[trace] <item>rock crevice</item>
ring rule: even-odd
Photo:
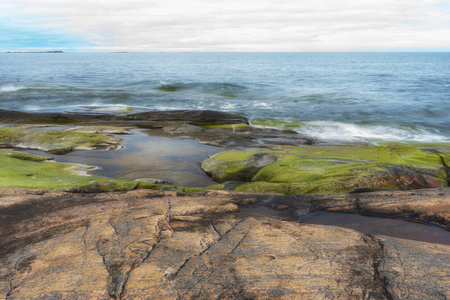
[[[0,226],[2,251],[9,242],[8,251],[3,251],[0,260],[0,294],[2,298],[19,299],[63,298],[124,299],[213,299],[217,298],[238,299],[319,299],[333,298],[354,299],[425,299],[427,295],[442,295],[450,298],[448,271],[450,267],[450,246],[378,236],[370,236],[339,227],[302,224],[285,217],[255,215],[238,211],[237,204],[261,203],[274,206],[274,212],[282,213],[291,211],[291,207],[304,207],[306,203],[317,203],[310,210],[356,211],[355,198],[359,203],[359,211],[380,210],[380,205],[398,209],[407,206],[409,211],[421,212],[422,198],[426,196],[428,204],[434,203],[438,209],[427,208],[426,212],[444,216],[450,209],[447,189],[412,192],[381,192],[365,194],[340,195],[290,196],[212,192],[185,195],[169,192],[163,195],[141,190],[119,193],[71,195],[71,205],[67,204],[66,192],[49,192],[43,197],[34,192],[0,189],[3,196],[0,200],[0,220],[10,220]],[[19,203],[39,201],[46,214],[29,206],[29,211],[8,209]],[[36,232],[48,230],[48,217],[52,219],[52,231],[34,238]],[[17,214],[12,223],[11,214]]]

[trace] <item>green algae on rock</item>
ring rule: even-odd
[[[132,134],[131,130],[130,132],[131,127],[125,127],[103,126],[76,126],[66,129],[66,131],[68,131],[85,133],[94,134]]]
[[[102,149],[109,150],[120,149],[120,139],[115,137],[103,134],[90,133],[62,130],[46,130],[30,129],[7,127],[0,127],[0,147],[7,148],[11,148],[34,149],[59,154],[64,154],[76,150],[83,150]]]
[[[7,152],[7,155],[11,158],[13,158],[27,161],[42,162],[52,160],[52,158],[46,156],[31,154],[30,153],[18,152],[12,151],[14,152]]]
[[[234,180],[241,181],[250,181],[257,172],[263,167],[273,163],[277,160],[276,151],[260,151],[256,152],[232,150],[233,151],[226,151],[218,153],[200,164],[201,168],[215,180],[215,181],[222,182]]]
[[[50,157],[13,151],[0,150],[0,187],[6,187],[53,190],[65,190],[76,193],[95,193],[121,191],[125,191],[137,189],[168,190],[184,192],[195,192],[216,189],[214,190],[223,189],[222,185],[218,184],[205,187],[196,187],[190,188],[181,186],[165,185],[114,179],[96,176],[90,176],[89,172],[95,169],[96,167],[85,165],[55,162]]]
[[[71,187],[75,185],[83,184],[87,184],[99,179],[98,177],[84,176],[92,167],[65,163],[59,163],[49,160],[49,157],[22,153],[5,151],[1,150],[0,155],[0,186],[3,187],[31,188],[42,189],[60,190]]]
[[[255,192],[273,192],[285,194],[328,193],[338,193],[365,190],[373,190],[384,189],[397,190],[441,187],[447,184],[447,168],[443,165],[441,157],[435,153],[414,148],[397,146],[389,147],[363,146],[312,146],[306,147],[289,148],[282,151],[225,151],[217,154],[201,163],[201,167],[217,181],[239,180],[245,182],[237,187],[236,191]]]

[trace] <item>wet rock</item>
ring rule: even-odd
[[[262,194],[250,196],[252,194],[242,194],[238,193],[234,196],[239,198],[238,202],[255,205],[260,205],[270,208],[276,208],[282,206],[289,210],[288,213],[295,218],[319,211],[333,212],[354,213],[371,216],[394,218],[436,225],[450,231],[450,188],[446,188],[403,191],[383,191],[364,193],[338,194],[293,195],[269,195]]]
[[[173,134],[190,134],[199,133],[203,131],[203,128],[201,127],[189,124],[184,123],[182,124],[177,124],[169,126],[164,127],[163,130],[168,133]]]
[[[175,193],[139,190],[129,192],[100,194],[70,194],[58,192],[0,189],[0,294],[3,298],[28,299],[58,298],[71,299],[87,298],[104,299],[213,299],[217,298],[238,299],[324,299],[328,298],[359,299],[416,299],[449,297],[450,247],[385,237],[369,236],[351,230],[328,226],[306,225],[266,216],[252,216],[240,213],[237,204],[262,196],[222,192],[208,192],[187,196]]]
[[[157,111],[138,113],[128,115],[123,119],[128,120],[145,120],[161,122],[167,122],[174,123],[185,122],[194,125],[219,124],[248,124],[247,118],[234,114],[223,112],[207,110],[193,111]]]
[[[378,190],[382,189],[397,190],[443,187],[448,183],[446,168],[438,154],[409,147],[343,146],[311,146],[272,151],[223,151],[202,162],[201,166],[207,174],[217,181],[233,180],[248,181],[235,189],[244,192],[272,192],[286,194],[324,193],[338,193],[365,190]],[[270,157],[274,158],[261,163],[265,160],[254,160],[256,156]]]
[[[234,181],[250,181],[258,171],[264,167],[277,161],[276,153],[266,152],[228,151],[226,152],[221,152],[200,163],[201,168],[217,182]]]
[[[130,131],[131,127],[123,127],[103,126],[77,126],[66,129],[66,131],[70,131],[86,133],[95,134],[132,134],[132,131]]]
[[[69,192],[74,193],[101,193],[105,192],[126,191],[133,190],[138,188],[139,184],[134,182],[130,182],[122,181],[124,182],[110,181],[99,181],[84,185],[72,187],[66,190]]]
[[[78,113],[31,113],[0,110],[0,124],[16,124],[37,125],[41,124],[78,125],[74,130],[84,132],[98,132],[116,134],[123,134],[127,132],[115,127],[128,127],[150,129],[148,133],[153,136],[182,137],[187,137],[195,139],[202,143],[210,145],[230,148],[245,147],[256,147],[266,149],[283,149],[288,146],[310,145],[317,143],[326,144],[326,141],[319,141],[308,136],[291,130],[281,130],[270,128],[262,128],[250,126],[246,117],[223,112],[204,110],[206,111],[153,111],[129,114],[120,114],[92,113],[88,114]]]
[[[169,181],[163,179],[151,178],[139,178],[134,180],[134,181],[139,182],[154,184],[174,184]]]
[[[287,147],[313,144],[317,141],[306,135],[297,133],[293,131],[281,130],[266,128],[258,128],[243,124],[219,125],[207,125],[197,126],[185,124],[172,124],[159,129],[146,130],[145,133],[151,136],[175,137],[186,138],[191,138],[196,140],[203,144],[214,146],[223,147],[231,149],[249,148],[281,150]]]
[[[97,126],[100,124],[103,126],[107,125],[128,126],[147,128],[161,128],[170,124],[184,122],[194,125],[223,124],[248,124],[247,118],[234,114],[222,112],[206,110],[194,111],[179,110],[175,111],[153,111],[129,114],[121,114],[91,113],[87,114],[83,113],[33,113],[14,111],[0,110],[0,123],[5,124],[15,124],[19,123],[32,124],[81,124],[86,125],[93,124]]]
[[[46,156],[37,155],[13,151],[0,150],[0,187],[13,187],[43,189],[59,189],[59,190],[72,188],[75,186],[79,189],[91,190],[99,182],[103,184],[107,181],[109,185],[118,187],[115,189],[104,189],[104,191],[123,190],[126,186],[133,190],[137,183],[123,180],[117,180],[94,176],[90,176],[90,173],[98,168],[94,166],[56,162]],[[91,191],[101,192],[103,188],[97,187]],[[85,187],[89,184],[89,188]]]
[[[55,130],[47,130],[29,129],[6,127],[0,127],[0,147],[7,148],[34,149],[53,153],[54,154],[65,154],[77,150],[89,150],[98,149],[113,150],[120,149],[120,139],[104,134],[86,133],[73,131]]]

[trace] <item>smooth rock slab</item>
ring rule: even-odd
[[[215,192],[186,196],[171,192],[141,190],[119,193],[91,194],[74,194],[33,190],[1,189],[0,208],[0,296],[7,299],[257,299],[392,299],[400,298],[417,299],[438,299],[449,296],[450,247],[384,237],[372,237],[352,230],[329,226],[306,225],[265,216],[252,216],[240,213],[238,204],[256,201],[261,195]]]

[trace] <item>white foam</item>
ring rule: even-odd
[[[26,105],[22,108],[26,111],[34,111],[41,110],[43,107],[35,105]]]
[[[21,86],[7,85],[3,86],[0,86],[0,92],[13,92],[18,91],[25,88],[26,87]]]
[[[227,102],[220,107],[223,110],[231,110],[235,109],[237,105],[236,104],[232,104],[232,103]]]
[[[112,112],[121,112],[129,110],[139,109],[143,109],[147,110],[148,108],[147,107],[139,106],[131,106],[123,104],[106,104],[102,103],[102,104],[91,103],[91,104],[82,105],[78,105],[66,106],[60,108],[67,108],[74,107],[101,111]]]
[[[181,109],[177,107],[161,106],[156,106],[152,109],[164,111],[167,110],[177,110]]]
[[[308,134],[312,136],[324,139],[343,140],[373,140],[396,141],[437,142],[446,142],[448,138],[430,132],[425,130],[415,130],[411,128],[398,128],[380,125],[361,125],[337,122],[321,121],[314,121],[310,122],[305,122],[297,131]]]
[[[264,109],[271,109],[272,105],[272,104],[260,101],[253,101],[253,105],[254,107],[258,107]]]

